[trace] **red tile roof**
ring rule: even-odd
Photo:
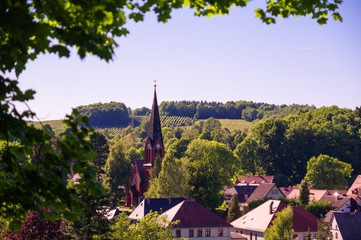
[[[270,226],[272,222],[275,217],[275,213],[283,210],[287,205],[279,200],[268,200],[268,201],[244,215],[239,218],[231,223],[235,228],[252,230],[264,232],[266,228]],[[293,211],[293,229],[297,232],[307,232],[309,227],[311,232],[317,232],[317,217],[316,217],[305,209],[299,206],[292,207]],[[270,215],[270,206],[272,202],[272,212]]]
[[[294,206],[292,207],[294,216],[293,219],[293,228],[295,232],[307,232],[307,231],[309,227],[311,232],[317,232],[318,221],[317,217],[312,214],[302,207],[298,206]]]
[[[179,224],[176,225],[177,228],[200,227],[232,227],[230,224],[220,217],[204,207],[200,204],[195,201],[191,200],[185,200],[162,214],[163,215],[167,215],[169,222],[173,222],[179,220]]]
[[[242,179],[237,179],[235,183],[235,185],[243,183],[251,184],[268,183],[273,183],[274,181],[274,176],[267,176],[253,175],[246,176],[248,175],[246,175],[241,178]]]
[[[361,175],[358,175],[351,187],[349,189],[347,193],[347,195],[353,198],[355,198],[357,196],[361,196]]]
[[[248,203],[255,200],[261,199],[266,197],[267,195],[276,184],[274,183],[261,183],[249,197],[246,202]]]

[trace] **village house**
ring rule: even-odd
[[[250,196],[247,200],[246,203],[250,203],[252,201],[267,198],[276,199],[274,200],[279,200],[283,194],[279,188],[277,187],[275,183],[260,183],[258,187],[255,190]]]
[[[330,222],[330,228],[332,235],[332,239],[337,240],[354,240],[361,239],[361,213],[357,212],[346,213],[338,212],[333,212]]]
[[[177,225],[173,226],[173,233],[178,239],[183,238],[187,238],[190,240],[200,240],[204,239],[211,240],[231,240],[231,230],[232,226],[230,224],[220,217],[204,207],[200,204],[195,201],[189,200],[185,200],[175,206],[162,214],[161,216],[166,215],[168,220],[168,224],[175,221],[180,221]]]
[[[328,190],[310,189],[309,199],[310,203],[313,201],[314,201],[318,202],[320,199],[326,195],[330,195],[330,192],[329,194]],[[300,189],[292,189],[292,190],[287,196],[287,198],[291,199],[296,198],[296,199],[299,198],[300,193]]]
[[[129,216],[129,219],[130,217],[132,223],[135,223],[137,220],[142,218],[147,214],[152,211],[153,212],[157,212],[161,214],[165,212],[171,208],[185,200],[187,200],[187,198],[181,197],[176,198],[172,198],[168,197],[170,198],[147,198],[143,199],[140,203],[133,211]]]
[[[257,188],[261,183],[273,183],[274,179],[274,176],[255,176],[251,175],[249,176],[245,175],[241,179],[237,179],[235,182],[235,187],[231,188],[225,188],[224,199],[224,200],[228,206],[230,206],[231,200],[234,194],[237,194],[238,200],[241,206],[242,205],[243,205]]]
[[[275,218],[275,213],[282,211],[282,210],[288,206],[280,200],[268,200],[268,201],[232,222],[231,223],[233,227],[232,233],[233,232],[239,233],[243,236],[247,238],[247,240],[264,240],[264,233],[266,229],[272,225],[272,222]],[[292,207],[293,211],[293,226],[294,234],[291,239],[299,238],[297,239],[303,239],[307,234],[309,228],[312,236],[311,237],[313,240],[317,231],[318,219],[313,215],[309,212],[303,208],[299,206]]]

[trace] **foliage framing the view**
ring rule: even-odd
[[[14,218],[9,228],[20,226],[20,220],[25,218],[27,211],[35,210],[41,213],[41,209],[51,207],[51,211],[44,213],[47,219],[57,219],[61,212],[65,218],[75,220],[80,213],[80,202],[75,193],[75,189],[66,189],[67,176],[70,172],[70,161],[74,160],[73,172],[81,175],[80,183],[75,186],[81,189],[87,187],[89,191],[99,193],[99,189],[93,180],[95,176],[94,171],[87,162],[94,157],[91,144],[86,140],[91,132],[86,128],[77,128],[79,124],[87,124],[87,119],[77,116],[77,111],[65,121],[70,130],[70,134],[64,134],[61,140],[56,142],[57,152],[53,148],[48,131],[39,130],[26,124],[26,119],[33,119],[35,115],[30,109],[19,113],[15,106],[15,102],[25,103],[33,98],[34,90],[21,91],[18,86],[18,82],[7,77],[7,73],[14,72],[18,77],[25,68],[29,60],[33,60],[43,53],[54,53],[61,57],[69,57],[71,47],[76,47],[78,56],[83,59],[87,53],[97,56],[107,61],[111,60],[114,54],[114,48],[118,45],[113,38],[127,35],[128,31],[124,26],[127,20],[142,21],[146,12],[153,11],[161,23],[170,19],[172,10],[186,6],[195,9],[195,15],[204,16],[229,13],[231,6],[245,7],[248,0],[231,1],[215,0],[135,1],[83,1],[61,0],[57,1],[35,0],[14,0],[1,2],[0,9],[0,131],[0,140],[5,140],[5,149],[0,162],[0,197],[2,205],[0,215],[6,218]],[[275,22],[274,17],[303,16],[310,15],[321,24],[326,23],[329,11],[335,20],[343,21],[337,10],[342,1],[338,0],[327,2],[316,0],[312,1],[284,0],[277,1],[267,0],[265,10],[257,9],[255,15],[267,23]],[[39,161],[32,162],[26,157],[32,154],[35,146],[38,151]],[[18,148],[10,145],[14,140],[19,142]]]

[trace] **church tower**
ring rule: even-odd
[[[158,156],[161,160],[164,156],[164,148],[162,135],[161,128],[161,124],[157,100],[156,89],[156,85],[154,85],[154,94],[152,108],[151,112],[147,138],[145,146],[144,159],[140,160],[135,160],[132,162],[133,168],[130,174],[129,181],[130,189],[127,190],[127,195],[124,203],[128,206],[133,206],[138,204],[140,199],[144,197],[144,193],[148,190],[149,185],[149,181],[151,177],[151,172],[154,166],[155,160]]]
[[[148,132],[147,141],[146,141],[144,157],[144,165],[147,166],[154,166],[154,162],[156,157],[158,156],[161,158],[165,157],[164,156],[164,148],[162,135],[161,128],[161,122],[159,114],[156,91],[156,85],[154,85],[154,94],[152,107],[149,125]]]

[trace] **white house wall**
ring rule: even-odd
[[[231,239],[230,234],[230,228],[222,228],[223,230],[223,236],[218,236],[218,229],[221,229],[219,228],[173,228],[172,234],[175,236],[176,236],[176,231],[179,230],[181,231],[181,235],[179,239],[183,238],[187,238],[190,240],[229,240]],[[189,237],[189,230],[192,229],[194,230],[194,237]],[[202,229],[202,237],[197,237],[197,231],[200,229]],[[210,229],[211,231],[210,237],[206,237],[206,229]]]
[[[351,211],[351,199],[349,200],[341,207],[336,211],[341,212],[350,213]]]
[[[274,199],[279,200],[282,194],[280,190],[275,186],[274,186],[267,195],[266,197]]]

